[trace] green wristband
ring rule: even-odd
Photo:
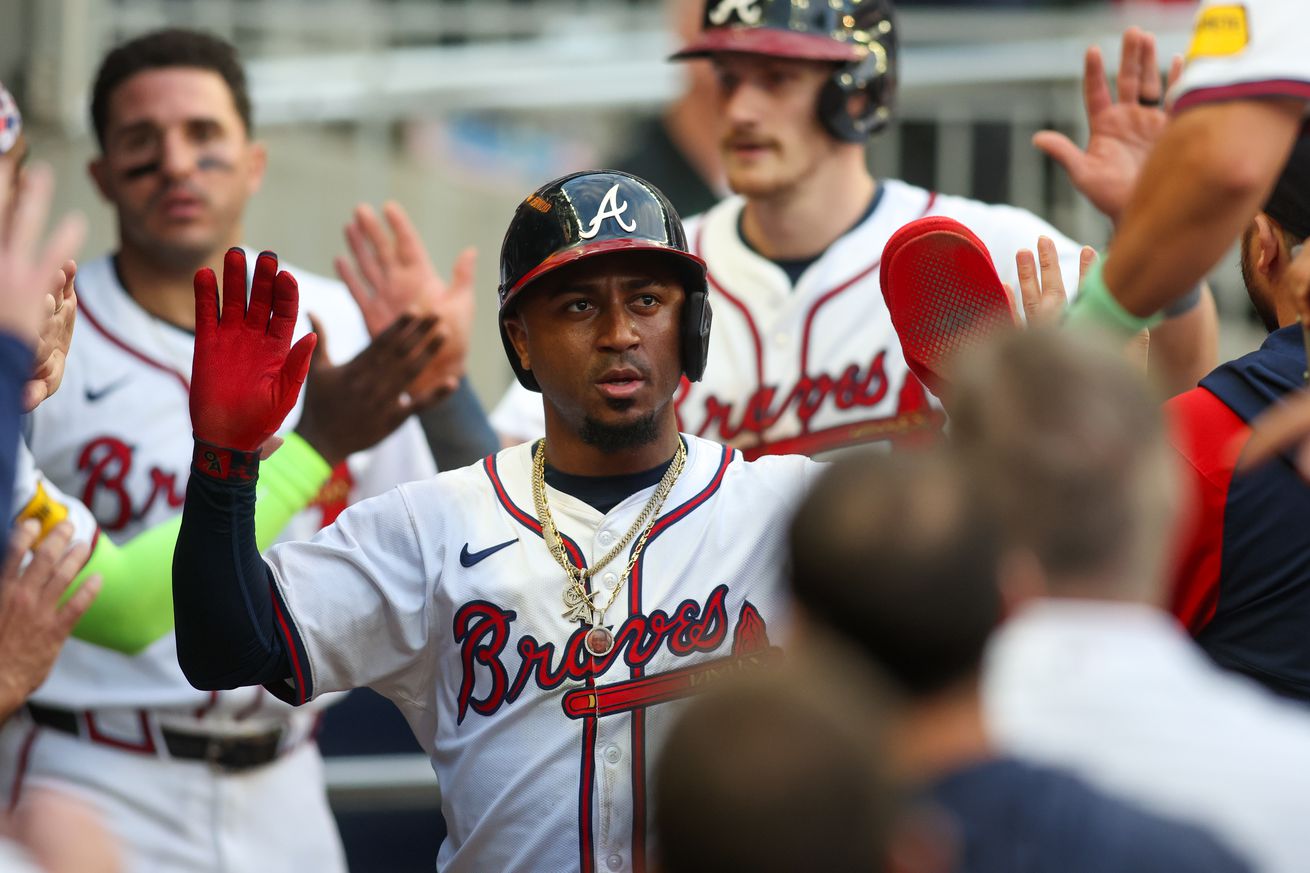
[[[1089,271],[1081,284],[1078,296],[1066,312],[1064,324],[1076,328],[1083,328],[1088,326],[1123,334],[1130,337],[1160,323],[1165,317],[1159,313],[1143,318],[1134,315],[1125,309],[1113,296],[1103,278],[1104,261],[1099,261]]]

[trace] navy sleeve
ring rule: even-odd
[[[212,463],[209,470],[202,469],[202,456],[214,457],[212,450],[197,443],[197,459],[188,482],[179,535],[173,559],[173,589],[178,661],[191,685],[202,690],[223,690],[263,684],[280,697],[288,699],[287,683],[293,675],[287,647],[296,643],[284,638],[272,572],[257,550],[254,525],[257,456],[234,453],[236,473],[225,462],[218,476]],[[292,701],[304,701],[305,688]]]
[[[0,334],[0,506],[3,510],[1,517],[8,522],[13,516],[12,500],[22,411],[21,402],[23,388],[31,373],[32,363],[32,352],[23,341],[12,335]]]
[[[499,440],[467,378],[462,378],[456,392],[442,402],[419,413],[419,420],[431,451],[439,469],[450,470],[470,465],[491,454],[495,454],[500,448]]]

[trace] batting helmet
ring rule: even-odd
[[[891,117],[897,79],[897,39],[892,0],[707,0],[701,34],[690,44],[671,57],[675,60],[699,58],[721,53],[745,53],[787,58],[834,62],[839,65],[819,97],[818,116],[827,130],[840,141],[860,142],[883,128]],[[862,105],[853,106],[851,97],[865,97]]]
[[[575,173],[548,183],[529,196],[517,209],[503,241],[500,262],[499,306],[502,341],[519,382],[529,390],[541,390],[533,374],[522,367],[503,324],[516,298],[536,280],[565,265],[602,254],[635,251],[655,252],[665,256],[682,278],[685,294],[682,312],[681,353],[683,372],[690,381],[698,381],[703,374],[707,357],[711,318],[705,263],[690,252],[682,222],[669,200],[649,182],[625,172],[605,170]]]

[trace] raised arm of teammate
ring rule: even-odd
[[[1171,94],[1174,115],[1151,153],[1102,266],[1090,275],[1070,313],[1072,321],[1091,321],[1132,331],[1158,318],[1159,313],[1184,296],[1217,263],[1263,203],[1283,169],[1305,117],[1310,93],[1310,63],[1301,38],[1310,22],[1310,8],[1298,0],[1249,0],[1244,4],[1202,0],[1184,74]]]
[[[1057,161],[1065,169],[1073,185],[1118,227],[1156,142],[1168,127],[1168,117],[1161,106],[1164,89],[1161,84],[1155,36],[1135,27],[1124,31],[1115,91],[1112,95],[1101,50],[1096,45],[1086,51],[1083,84],[1084,101],[1090,136],[1084,149],[1056,131],[1043,131],[1034,136],[1034,145]],[[1212,294],[1202,278],[1166,312],[1167,317],[1152,330],[1149,346],[1149,370],[1169,396],[1191,388],[1218,364],[1218,318]],[[1165,85],[1172,88],[1182,74],[1182,57],[1172,59]]]
[[[461,252],[453,265],[449,284],[438,274],[413,223],[399,203],[390,202],[382,206],[386,227],[371,207],[361,203],[344,232],[352,258],[337,257],[335,269],[362,310],[369,331],[374,336],[405,312],[437,314],[445,341],[441,352],[416,382],[413,392],[422,395],[435,390],[440,401],[420,411],[418,417],[434,457],[441,469],[454,469],[474,462],[500,449],[500,443],[465,375],[474,311],[473,283],[476,251],[470,247]]]

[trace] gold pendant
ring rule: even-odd
[[[563,594],[563,600],[567,611],[562,616],[570,622],[578,622],[583,623],[590,622],[595,611],[595,607],[590,597],[584,596],[574,582],[565,587]]]

